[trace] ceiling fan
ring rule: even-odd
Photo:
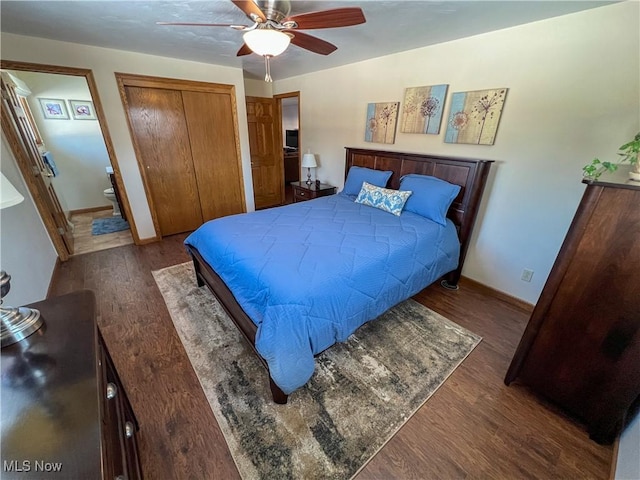
[[[271,82],[269,59],[284,52],[290,43],[312,52],[324,55],[330,55],[338,47],[324,40],[302,32],[300,30],[332,28],[351,26],[361,24],[366,22],[362,9],[357,7],[347,7],[293,15],[289,16],[291,11],[291,2],[280,0],[232,0],[232,3],[242,10],[253,23],[252,25],[245,25],[206,23],[156,22],[160,25],[196,26],[213,27],[228,27],[245,32],[243,36],[244,42],[236,56],[244,56],[253,52],[265,57],[266,71],[265,81]]]

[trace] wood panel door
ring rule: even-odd
[[[242,173],[240,147],[234,86],[184,80],[115,73],[133,141],[156,231],[162,236],[195,230],[204,222],[216,218],[246,211]]]
[[[8,139],[17,155],[17,160],[23,163],[30,175],[29,182],[35,189],[36,194],[43,202],[37,202],[38,207],[42,206],[39,212],[48,228],[53,227],[61,239],[67,254],[71,255],[74,251],[73,234],[51,180],[53,174],[45,163],[37,147],[35,137],[19,98],[11,81],[6,81],[3,73],[1,86],[2,92],[2,124]],[[68,256],[59,253],[61,260],[67,260]]]
[[[184,113],[182,93],[176,90],[130,86],[125,86],[129,122],[137,149],[138,160],[144,170],[144,175],[159,229],[162,236],[194,230],[202,224],[202,213],[187,124]]]
[[[237,149],[233,111],[230,94],[189,91],[182,91],[182,97],[185,116],[188,128],[194,170],[198,186],[203,222],[219,217],[244,212],[242,190],[242,177],[237,158]]]
[[[276,102],[274,98],[246,97],[248,127],[250,147],[255,207],[258,209],[284,204],[284,166],[281,135],[281,127],[276,124],[279,117],[276,111]]]

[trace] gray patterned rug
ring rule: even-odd
[[[346,343],[336,345],[317,357],[316,372],[308,384],[290,395],[287,406],[272,403],[266,371],[207,287],[197,288],[191,262],[152,272],[164,298],[177,331],[225,437],[240,474],[245,479],[348,479],[359,471],[437,389],[482,339],[411,299],[393,308],[378,319],[363,326]]]

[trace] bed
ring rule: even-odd
[[[344,341],[355,329],[439,279],[446,288],[456,288],[491,161],[347,148],[345,169],[346,183],[342,193],[295,204],[217,219],[205,224],[184,240],[193,259],[198,285],[207,285],[268,369],[271,392],[276,403],[286,403],[288,395],[307,382],[313,373],[315,356],[336,342]],[[401,184],[422,188],[423,175],[446,180],[453,203],[441,218],[425,218],[415,207],[420,191],[411,195],[401,215],[395,215],[353,200],[362,183],[354,174],[375,175],[379,185],[397,190]]]

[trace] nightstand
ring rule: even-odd
[[[319,186],[314,182],[310,185],[308,185],[304,182],[292,182],[291,185],[293,188],[293,198],[294,202],[304,201],[324,196],[332,195],[336,193],[336,187],[326,184],[320,184]]]

